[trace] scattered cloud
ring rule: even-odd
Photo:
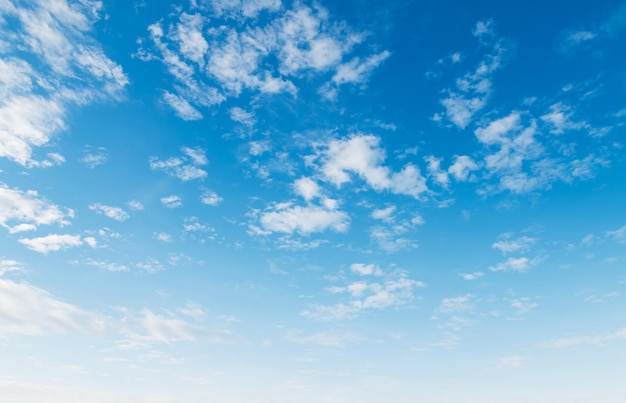
[[[602,345],[613,341],[626,339],[626,329],[610,333],[604,333],[599,335],[570,337],[555,339],[541,344],[541,346],[549,348],[564,348],[582,345]]]
[[[97,213],[121,222],[126,220],[131,217],[126,211],[119,207],[115,207],[101,204],[102,203],[94,203],[89,205],[89,209],[97,212]]]
[[[182,147],[181,150],[184,154],[180,157],[173,157],[166,160],[160,160],[155,157],[151,157],[149,161],[151,171],[152,170],[160,170],[166,172],[168,175],[176,177],[183,181],[203,179],[207,176],[207,172],[199,167],[206,165],[208,162],[205,155],[205,151],[200,148],[194,148]]]
[[[40,225],[47,225],[56,224],[62,226],[69,225],[68,218],[73,218],[74,214],[73,210],[67,210],[63,211],[60,207],[40,198],[38,193],[32,190],[26,191],[21,191],[17,189],[12,189],[0,182],[0,226],[8,229],[10,233],[15,233],[34,230]]]
[[[500,251],[501,253],[506,254],[517,252],[525,252],[529,250],[531,245],[535,243],[537,239],[524,236],[514,239],[509,239],[509,234],[504,235],[506,236],[501,236],[501,238],[506,238],[492,244],[492,248]]]
[[[33,238],[22,238],[17,240],[31,250],[45,254],[51,251],[57,251],[73,247],[77,247],[83,245],[83,241],[79,235],[67,235],[51,234],[46,236]],[[92,241],[90,246],[94,247]]]
[[[609,231],[608,230],[607,235],[613,238],[618,242],[624,244],[626,244],[626,225],[618,229],[613,231]]]
[[[348,230],[350,222],[349,216],[344,212],[336,209],[335,206],[317,206],[313,205],[301,206],[295,205],[290,202],[286,202],[273,205],[265,210],[259,217],[260,229],[253,225],[251,228],[253,232],[262,233],[268,233],[277,232],[289,234],[297,233],[303,235],[330,230],[342,233]]]
[[[472,281],[484,276],[484,273],[482,272],[475,272],[471,273],[464,273],[458,274],[465,280]]]
[[[303,316],[316,320],[329,321],[353,318],[363,312],[372,309],[378,310],[401,307],[407,304],[414,299],[414,288],[425,287],[424,283],[410,279],[404,270],[397,270],[386,273],[377,273],[378,268],[370,268],[369,265],[358,264],[351,266],[351,270],[362,276],[364,270],[367,274],[371,270],[373,275],[381,279],[381,282],[371,282],[360,280],[352,282],[343,287],[335,286],[326,289],[330,294],[347,296],[347,301],[331,305],[310,304],[310,308],[301,312]]]
[[[103,147],[91,148],[89,147],[85,152],[83,158],[80,159],[80,162],[87,166],[88,168],[93,169],[101,165],[105,164],[108,158],[104,148]]]
[[[504,271],[525,272],[534,266],[540,263],[541,259],[537,258],[531,259],[524,257],[514,258],[512,257],[507,259],[507,260],[489,268],[490,270],[495,272],[500,271]]]
[[[213,191],[209,190],[205,190],[207,191],[204,191],[201,197],[201,202],[206,205],[212,206],[216,206],[220,204],[223,200],[223,198]]]
[[[176,208],[182,206],[182,200],[179,196],[175,195],[170,195],[172,196],[162,197],[160,200],[162,204],[171,209]]]

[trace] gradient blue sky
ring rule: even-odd
[[[626,393],[626,305],[626,157],[626,3],[618,1],[526,2],[392,1],[187,0],[178,2],[68,0],[0,0],[0,401],[5,402],[460,402],[622,402]]]

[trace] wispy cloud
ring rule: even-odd
[[[119,99],[129,81],[121,66],[114,62],[106,56],[101,46],[92,36],[91,32],[94,25],[100,18],[102,3],[91,1],[69,4],[64,0],[52,3],[43,0],[20,2],[19,6],[9,2],[1,6],[4,17],[13,18],[20,34],[16,35],[6,24],[0,25],[0,33],[3,38],[12,38],[4,43],[6,57],[0,63],[0,157],[6,157],[22,165],[39,166],[49,165],[32,159],[33,149],[48,143],[53,136],[66,128],[65,120],[70,108],[103,99]]]

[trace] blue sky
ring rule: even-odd
[[[622,402],[624,394],[626,323],[623,316],[626,281],[626,161],[624,157],[626,112],[626,3],[615,1],[573,1],[565,7],[538,2],[391,1],[188,0],[177,2],[66,0],[0,1],[0,396],[0,401],[275,402],[515,402]]]

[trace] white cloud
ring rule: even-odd
[[[248,0],[244,1],[214,0],[210,5],[215,14],[211,19],[195,12],[199,9],[206,10],[206,4],[191,3],[191,10],[180,8],[169,16],[167,21],[162,20],[148,27],[148,38],[139,40],[140,47],[135,56],[144,61],[158,60],[165,65],[174,82],[172,88],[164,90],[164,98],[184,120],[201,119],[200,108],[218,104],[231,97],[238,97],[245,91],[270,95],[280,93],[298,94],[294,82],[303,78],[326,80],[332,72],[332,79],[325,85],[337,87],[342,84],[363,84],[372,71],[390,55],[385,51],[345,61],[356,44],[363,42],[364,34],[353,32],[345,23],[332,21],[327,10],[317,4],[311,7],[296,1],[289,8],[283,8],[280,0]],[[242,109],[232,108],[232,118],[250,127],[254,120]],[[256,19],[257,13],[266,10],[265,18]]]
[[[165,268],[157,259],[151,258],[143,262],[136,263],[136,265],[135,266],[141,270],[153,273],[165,270]]]
[[[119,207],[115,207],[101,204],[102,203],[94,203],[89,205],[89,209],[95,211],[99,214],[105,215],[105,216],[121,222],[127,220],[130,216],[126,211]]]
[[[99,147],[94,150],[89,149],[89,151],[86,151],[84,157],[80,159],[80,162],[86,165],[88,168],[93,169],[98,166],[104,164],[107,160],[107,156],[103,147]]]
[[[526,257],[515,258],[511,257],[504,262],[499,263],[496,265],[489,268],[490,270],[495,272],[500,271],[507,271],[524,272],[540,263],[540,259],[538,258],[532,259],[532,260]]]
[[[324,178],[339,187],[344,183],[351,181],[350,173],[356,174],[376,191],[390,190],[392,193],[409,195],[417,198],[423,193],[427,191],[426,181],[416,166],[409,163],[404,166],[401,171],[393,173],[389,167],[382,165],[386,157],[385,152],[379,146],[381,138],[371,135],[354,135],[346,139],[338,140],[331,140],[322,154],[318,156],[322,161],[323,165],[321,169]]]
[[[536,239],[525,236],[514,239],[505,239],[495,242],[492,246],[493,249],[496,249],[505,254],[516,252],[524,252],[528,250],[532,244],[536,242]]]
[[[517,356],[511,356],[509,357],[504,357],[499,359],[499,363],[502,367],[507,368],[519,368],[524,367],[526,361],[525,357]]]
[[[332,287],[327,290],[331,293],[338,295],[349,294],[349,301],[345,303],[339,303],[335,305],[322,305],[312,304],[309,309],[300,313],[306,317],[323,321],[349,319],[367,310],[380,310],[399,307],[407,304],[414,299],[414,288],[425,287],[422,282],[409,279],[404,271],[398,270],[385,275],[382,282],[371,282],[359,281],[353,282],[343,287]]]
[[[38,193],[32,190],[24,192],[17,189],[12,189],[4,184],[0,183],[0,226],[8,229],[10,233],[14,233],[38,229],[36,228],[40,225],[46,225],[57,224],[61,226],[69,224],[68,218],[74,217],[74,213],[72,210],[62,211],[60,207],[50,203],[44,199],[40,199]]]
[[[205,155],[205,151],[200,148],[194,148],[182,147],[181,151],[185,154],[181,157],[173,157],[166,160],[160,160],[154,156],[149,159],[150,169],[155,170],[161,170],[172,176],[176,177],[183,181],[202,179],[207,176],[207,172],[199,166],[205,166],[208,162]]]
[[[246,126],[251,127],[256,124],[256,120],[254,114],[243,109],[239,107],[234,107],[229,110],[231,119]]]
[[[608,230],[607,235],[612,237],[616,240],[621,243],[626,244],[626,225],[618,229],[613,231],[609,231]]]
[[[195,108],[184,98],[175,94],[173,94],[165,90],[163,94],[163,99],[175,112],[180,118],[184,120],[189,121],[199,120],[203,118],[203,115]]]
[[[492,74],[502,67],[504,58],[509,51],[503,39],[496,39],[491,21],[479,21],[472,33],[480,40],[482,44],[490,47],[490,53],[486,54],[473,71],[467,73],[455,81],[455,88],[446,90],[448,96],[440,101],[445,110],[445,117],[460,129],[466,128],[471,122],[475,114],[486,106],[492,92]],[[437,121],[442,117],[437,113]]]
[[[544,347],[553,348],[565,348],[580,345],[585,345],[589,344],[594,345],[602,345],[612,341],[626,339],[626,329],[610,333],[605,333],[600,335],[588,336],[582,336],[556,339],[540,344]]]
[[[179,341],[193,341],[201,339],[210,339],[217,342],[233,341],[234,337],[228,331],[222,330],[211,330],[188,322],[174,317],[166,317],[155,313],[150,310],[146,309],[142,313],[142,317],[138,320],[138,324],[145,333],[139,338],[144,341],[168,343]]]
[[[125,265],[117,264],[109,261],[101,260],[87,259],[84,264],[102,269],[113,272],[120,272],[130,270]]]
[[[396,211],[396,207],[394,206],[389,206],[389,207],[382,209],[376,209],[372,211],[371,216],[373,218],[388,223],[393,223],[395,220],[393,215]]]
[[[559,102],[550,106],[550,112],[542,116],[541,115],[541,120],[549,124],[553,128],[549,131],[554,134],[562,134],[567,130],[575,130],[587,127],[589,125],[585,122],[574,122],[570,119],[574,116],[574,112],[571,107]]]
[[[163,232],[155,232],[153,235],[155,239],[156,239],[162,242],[166,242],[167,243],[172,242],[172,238],[170,234]]]
[[[472,311],[476,308],[475,307],[472,301],[474,297],[472,294],[468,294],[460,296],[444,298],[440,304],[435,310],[439,312],[448,314]]]
[[[485,274],[482,272],[474,272],[472,273],[461,273],[460,276],[464,279],[470,281],[475,280],[483,276]]]
[[[350,220],[347,214],[339,210],[331,209],[326,207],[310,205],[308,206],[295,206],[291,203],[282,203],[275,205],[263,212],[260,218],[260,223],[264,231],[269,232],[280,232],[289,234],[296,233],[303,235],[330,230],[342,233],[348,231]]]
[[[370,229],[370,239],[377,244],[379,248],[389,253],[394,253],[403,250],[408,250],[417,248],[419,244],[415,241],[399,235],[405,232],[407,228],[400,226],[401,227],[396,226],[391,228],[387,228],[382,226],[375,226]]]
[[[201,202],[204,204],[211,206],[216,206],[220,204],[223,200],[223,198],[213,191],[209,190],[205,190],[207,191],[204,191],[201,198]]]
[[[457,181],[468,181],[470,172],[474,171],[479,169],[478,165],[473,161],[471,157],[467,156],[455,156],[454,162],[448,169],[448,173],[452,175]]]
[[[163,197],[160,199],[161,203],[165,205],[168,208],[173,209],[171,208],[176,208],[182,206],[182,200],[179,196],[175,195],[170,195],[172,196]]]
[[[307,201],[309,201],[315,198],[320,196],[320,188],[318,184],[310,178],[306,177],[302,177],[295,181],[293,185],[294,190],[297,194],[301,196]]]
[[[449,180],[448,173],[441,169],[441,164],[442,158],[437,158],[433,156],[429,156],[424,158],[428,165],[427,167],[429,175],[432,179],[435,182],[442,186],[447,187]]]
[[[98,20],[100,7],[87,2],[69,4],[64,0],[55,1],[35,0],[16,7],[9,3],[3,5],[3,16],[13,19],[14,24],[0,24],[0,37],[12,39],[3,42],[4,54],[14,55],[0,61],[0,157],[6,157],[22,165],[33,166],[49,166],[59,163],[55,160],[37,161],[32,159],[33,149],[47,144],[54,135],[66,128],[65,121],[68,109],[75,105],[84,105],[96,100],[107,98],[118,99],[128,81],[121,67],[107,57],[97,42],[90,34],[93,26]]]
[[[51,251],[58,251],[62,249],[67,249],[67,248],[80,246],[84,243],[79,235],[67,235],[51,234],[43,237],[31,238],[22,238],[17,240],[31,250],[45,254]]]
[[[371,264],[355,263],[350,266],[351,271],[358,274],[362,276],[367,276],[371,275],[376,276],[382,276],[384,273],[377,265]]]
[[[15,272],[22,272],[25,270],[23,264],[13,260],[0,260],[0,277],[1,277],[8,273]]]
[[[532,302],[530,298],[526,297],[521,297],[523,298],[514,299],[510,301],[510,307],[516,310],[515,315],[523,315],[529,312],[539,306],[539,304],[535,302]]]
[[[127,203],[128,207],[133,210],[139,211],[144,209],[144,208],[143,204],[136,200],[132,200]]]
[[[286,337],[288,341],[299,344],[315,344],[323,346],[339,348],[344,347],[346,343],[360,340],[360,337],[352,333],[341,333],[325,331],[304,336],[294,331],[289,331]]]
[[[56,299],[46,291],[26,283],[21,283],[0,279],[0,338],[13,335],[39,335],[47,333],[65,333],[75,331],[83,333],[102,332],[106,329],[107,318],[85,311],[75,306]]]

